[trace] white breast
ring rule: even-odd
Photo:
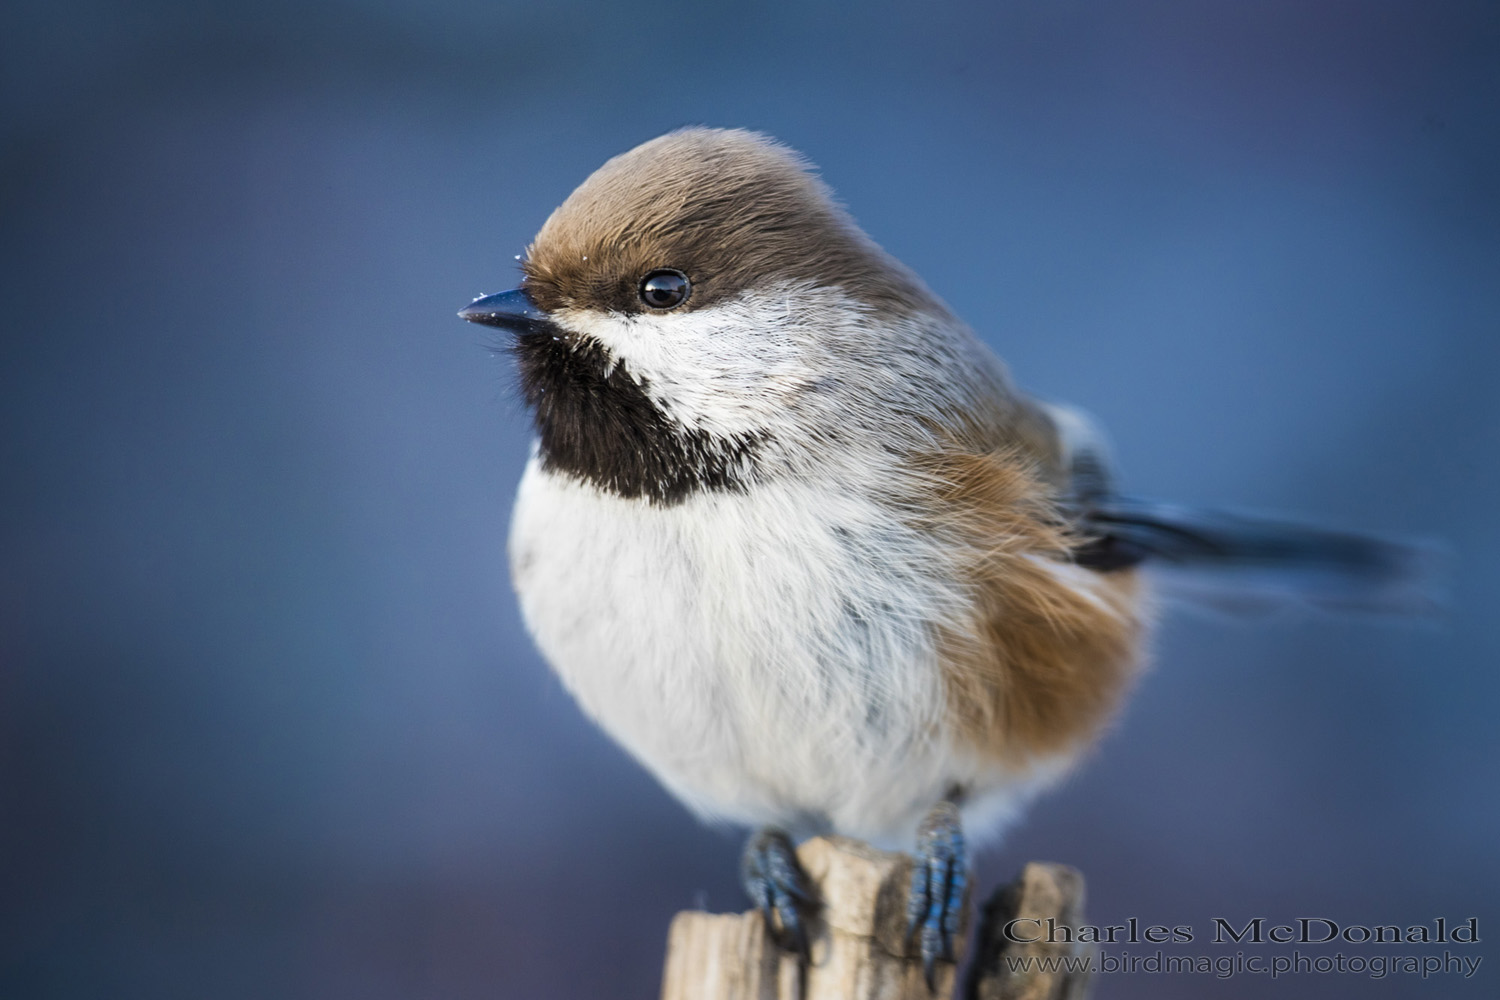
[[[1017,779],[960,756],[945,733],[943,692],[927,623],[954,613],[963,598],[949,588],[941,554],[869,497],[800,481],[757,486],[752,493],[707,493],[670,508],[620,498],[545,470],[534,456],[520,486],[511,533],[512,570],[526,620],[544,654],[587,712],[704,818],[837,832],[885,843],[908,842],[921,815],[956,782],[991,793],[975,804],[985,813],[1007,812],[1020,790]]]

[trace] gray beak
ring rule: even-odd
[[[509,330],[517,334],[532,331],[549,322],[549,315],[536,307],[523,289],[515,289],[478,298],[457,313],[459,317],[468,321]]]

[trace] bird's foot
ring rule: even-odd
[[[798,955],[805,965],[810,954],[805,919],[816,911],[818,904],[815,891],[797,860],[794,846],[786,832],[768,827],[760,830],[747,841],[742,860],[741,874],[743,886],[764,918],[768,934],[781,947]]]
[[[955,942],[959,936],[968,879],[968,862],[958,807],[953,801],[943,801],[933,808],[919,828],[916,854],[907,906],[907,943],[918,938],[925,980],[930,992],[935,989],[935,966],[939,959],[951,962],[955,960]]]

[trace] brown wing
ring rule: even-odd
[[[1070,488],[1066,442],[1044,408],[1020,399],[990,419],[987,434],[976,424],[954,448],[921,461],[935,515],[930,526],[959,554],[959,570],[970,598],[967,614],[938,628],[939,657],[948,690],[949,709],[963,740],[983,755],[1014,764],[1079,748],[1095,737],[1121,702],[1138,663],[1142,624],[1140,585],[1134,572],[1099,574],[1073,564],[1070,553],[1078,542],[1062,516],[1061,503]]]

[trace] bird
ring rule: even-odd
[[[926,284],[867,235],[803,156],[752,130],[688,127],[659,136],[603,163],[546,220],[522,258],[520,288],[475,299],[458,316],[505,331],[535,435],[513,508],[509,544],[512,579],[530,635],[581,708],[702,820],[751,827],[740,875],[776,942],[807,957],[807,921],[819,903],[794,854],[797,839],[830,832],[916,853],[906,907],[909,945],[932,983],[935,962],[954,958],[972,849],[1013,824],[1033,797],[1066,775],[1106,731],[1138,677],[1157,603],[1145,571],[1153,564],[1186,571],[1271,570],[1309,602],[1370,608],[1401,603],[1413,573],[1411,549],[1387,541],[1273,520],[1144,501],[1120,494],[1103,437],[1085,412],[1022,392],[1002,363]]]

